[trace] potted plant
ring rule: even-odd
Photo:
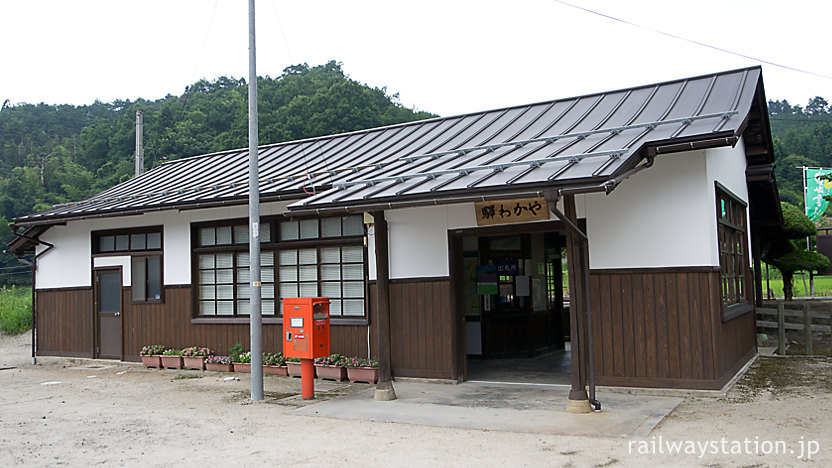
[[[176,349],[168,349],[162,352],[161,358],[161,362],[163,367],[169,369],[178,369],[182,367],[182,360],[181,351]]]
[[[292,377],[301,377],[301,363],[299,358],[285,358],[285,361],[287,368],[288,375]]]
[[[250,373],[251,371],[251,352],[246,352],[237,356],[237,358],[232,360],[233,367],[235,372]]]
[[[338,354],[332,354],[332,355],[315,359],[315,369],[317,377],[323,379],[339,381],[344,381],[347,377],[346,369],[343,363],[344,357]]]
[[[208,356],[212,355],[213,353],[210,349],[203,347],[189,347],[182,350],[183,364],[184,368],[201,370],[205,370],[204,360]]]
[[[214,371],[233,372],[233,366],[229,357],[227,356],[217,356],[213,355],[205,358],[205,363],[207,370]]]
[[[366,382],[372,384],[378,383],[378,363],[377,359],[347,358],[344,362],[345,367],[346,365],[347,376],[350,382]]]
[[[143,365],[147,367],[160,368],[162,367],[160,355],[164,352],[165,348],[163,345],[148,345],[143,347],[140,353]]]
[[[263,364],[264,374],[287,376],[288,374],[287,368],[285,364],[285,359],[280,351],[279,353],[272,354],[264,353]]]

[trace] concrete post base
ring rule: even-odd
[[[576,400],[568,399],[566,411],[570,413],[587,413],[591,412],[591,406],[588,399],[586,400]]]
[[[396,400],[397,398],[395,390],[391,382],[379,382],[375,391],[374,396],[374,400],[379,401],[389,401]]]

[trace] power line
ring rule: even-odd
[[[789,70],[822,78],[832,80],[832,76],[825,75],[818,73],[789,66],[751,56],[687,38],[648,27],[592,10],[560,0],[551,0],[557,3],[577,9],[614,21],[679,40],[729,54]]]

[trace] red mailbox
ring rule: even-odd
[[[283,353],[285,357],[308,359],[330,356],[329,298],[324,297],[317,297],[313,298],[283,298]]]

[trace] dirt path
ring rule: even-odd
[[[313,466],[349,466],[372,464],[392,466],[831,466],[832,422],[832,364],[827,360],[764,360],[728,399],[687,400],[643,441],[455,429],[364,421],[350,421],[298,415],[293,404],[276,404],[274,400],[299,391],[298,380],[265,376],[268,403],[248,403],[248,379],[225,381],[231,374],[147,370],[138,365],[104,361],[87,361],[80,364],[48,359],[36,366],[29,364],[28,335],[0,338],[0,367],[17,366],[0,372],[0,466],[87,466],[96,464],[138,466],[276,466],[300,463]],[[782,440],[796,453],[743,455],[721,454],[639,454],[640,445],[684,441],[709,442],[721,440],[761,442]],[[818,451],[810,460],[798,459],[801,441],[818,441]],[[323,398],[367,388],[359,385],[335,389]]]

